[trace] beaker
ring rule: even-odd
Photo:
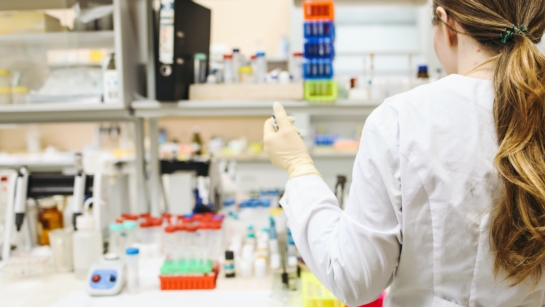
[[[73,231],[69,229],[56,229],[49,232],[49,240],[55,266],[57,272],[69,272],[73,271],[73,256],[72,239]]]

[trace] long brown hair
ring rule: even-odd
[[[545,30],[545,0],[434,0],[434,13],[439,5],[444,8],[448,16],[458,23],[463,33],[472,37],[484,48],[495,54],[494,91],[495,89],[494,115],[499,147],[495,162],[500,178],[502,194],[494,207],[490,238],[496,253],[494,267],[495,274],[504,271],[512,287],[524,281],[531,275],[536,283],[541,279],[545,256],[545,57],[535,45],[540,42]],[[509,34],[514,28],[514,35],[503,40],[500,34]],[[438,22],[438,18],[434,17],[434,22]]]

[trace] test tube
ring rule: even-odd
[[[206,258],[210,255],[209,236],[209,222],[200,222],[197,229],[197,243],[198,247],[197,262],[200,267],[203,268],[206,262]]]
[[[222,220],[216,219],[210,223],[210,239],[211,253],[212,257],[216,260],[220,258],[221,257],[221,253],[223,249],[223,245],[222,247],[223,242],[222,237],[223,239],[222,226]]]
[[[178,244],[177,236],[176,231],[177,233],[177,228],[174,226],[167,226],[164,230],[164,251],[166,259],[166,261],[172,261],[176,260],[176,256]]]
[[[150,220],[151,226],[151,237],[152,243],[157,244],[157,245],[160,249],[162,245],[162,242],[161,237],[162,239],[161,233],[162,219],[158,218],[153,218]]]
[[[187,260],[189,264],[190,270],[194,270],[197,266],[198,262],[197,263],[198,252],[197,231],[197,227],[195,224],[191,223],[191,224],[186,225],[187,239],[188,258]]]
[[[177,228],[177,257],[178,261],[184,265],[188,264],[189,257],[188,248],[187,229],[186,225],[182,224],[176,226]]]
[[[123,249],[125,245],[124,245],[122,233],[123,233],[123,224],[121,223],[111,223],[109,226],[109,238],[108,253],[113,253],[118,255],[121,256],[122,254]]]
[[[152,237],[152,228],[151,230],[152,225],[151,223],[146,221],[147,222],[144,222],[140,223],[140,231],[141,243],[146,244],[151,244],[153,240]]]
[[[130,293],[137,293],[139,289],[139,270],[138,266],[139,254],[139,248],[127,248],[126,251],[127,275],[127,288]]]
[[[131,220],[127,220],[123,222],[124,233],[125,235],[125,247],[130,247],[136,243],[137,239],[137,228],[138,224],[135,221]]]

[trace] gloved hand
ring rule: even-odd
[[[306,146],[283,107],[280,103],[275,102],[273,107],[276,120],[279,129],[276,132],[271,118],[265,122],[264,129],[264,150],[271,160],[273,164],[283,169],[287,170],[290,178],[311,174],[315,174],[321,176],[315,167],[313,161],[309,155]]]

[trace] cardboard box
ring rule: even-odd
[[[65,29],[60,23],[58,19],[46,14],[42,11],[0,11],[0,34],[30,33],[57,32],[64,31]]]
[[[304,98],[303,83],[276,84],[256,83],[255,84],[247,83],[234,84],[192,84],[190,87],[189,99],[194,100],[265,100],[269,99],[274,100],[301,100]]]

